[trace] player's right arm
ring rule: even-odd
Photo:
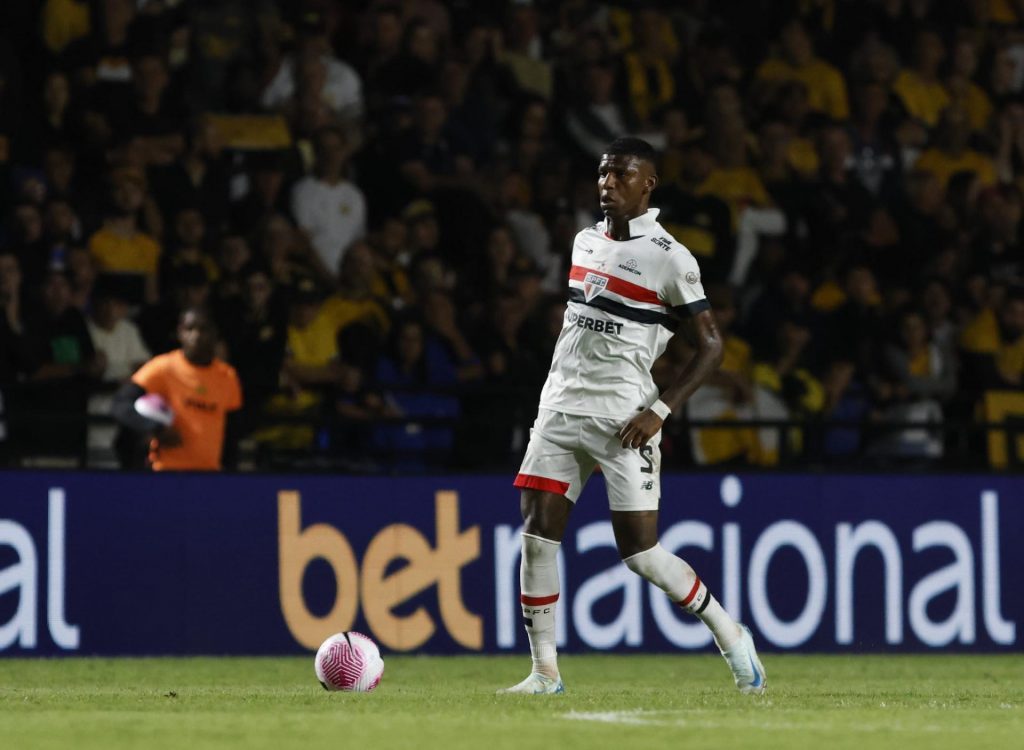
[[[180,433],[172,426],[166,426],[139,413],[135,407],[136,400],[147,393],[157,391],[163,376],[160,362],[156,358],[142,366],[130,379],[119,388],[114,397],[111,414],[118,423],[139,434],[149,437],[156,437],[162,447],[175,447],[181,444]]]

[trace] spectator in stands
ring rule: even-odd
[[[150,360],[116,394],[112,415],[123,425],[150,439],[149,464],[154,471],[196,470],[220,471],[225,448],[228,415],[242,407],[242,394],[237,375],[232,367],[215,356],[217,330],[207,312],[200,308],[189,308],[182,313],[178,329],[181,348]],[[173,413],[173,423],[168,426],[141,413],[135,405],[138,398],[147,394],[155,394],[161,397]]]
[[[893,84],[893,90],[909,116],[929,129],[933,128],[938,124],[942,113],[950,103],[949,95],[939,76],[940,67],[946,55],[945,46],[940,35],[934,29],[922,28],[916,33],[912,66],[901,71]]]
[[[944,189],[953,173],[968,172],[975,174],[983,186],[993,185],[996,180],[996,170],[992,159],[969,147],[971,129],[968,111],[960,104],[951,104],[940,115],[935,147],[927,149],[915,163],[915,169],[932,173],[938,178],[941,185]]]
[[[446,346],[429,334],[425,325],[415,318],[409,317],[396,322],[387,352],[378,363],[375,375],[375,383],[385,391],[384,398],[409,422],[399,425],[377,427],[374,433],[374,443],[383,460],[389,460],[397,470],[422,470],[425,466],[443,464],[454,440],[454,429],[449,423],[435,426],[416,423],[416,418],[428,418],[454,420],[460,413],[459,400],[450,391],[459,383],[459,371]]]
[[[93,307],[87,322],[88,333],[96,351],[102,354],[105,365],[101,379],[106,382],[123,382],[140,366],[152,356],[142,339],[139,329],[129,317],[131,298],[130,290],[125,290],[121,279],[115,276],[100,276],[93,290]]]
[[[191,265],[201,266],[206,272],[209,278],[216,278],[218,267],[207,251],[206,230],[206,221],[200,205],[182,207],[172,218],[171,227],[172,233],[167,250],[160,257],[160,278],[166,284],[172,283],[177,271],[184,266]]]
[[[278,390],[287,337],[287,310],[267,270],[258,264],[250,264],[242,271],[243,292],[241,298],[228,308],[224,315],[224,338],[233,364],[241,381],[246,403],[253,408],[259,408]]]
[[[72,304],[72,287],[69,272],[62,270],[50,270],[42,283],[40,310],[26,321],[26,335],[32,351],[33,369],[30,378],[30,386],[25,392],[26,403],[41,419],[34,420],[25,438],[36,449],[51,454],[78,456],[84,451],[86,430],[86,402],[89,390],[106,368],[105,356],[94,349],[84,317]]]
[[[365,199],[361,190],[347,178],[347,166],[350,148],[342,129],[331,127],[319,131],[316,136],[316,175],[307,176],[295,184],[291,196],[291,208],[299,227],[309,236],[309,241],[316,252],[313,257],[318,261],[321,278],[334,279],[347,249],[355,241],[362,238],[366,233],[367,215]]]
[[[846,84],[841,73],[834,66],[815,56],[812,42],[803,23],[796,18],[786,23],[779,37],[780,56],[766,61],[757,69],[756,77],[762,81],[776,83],[796,80],[804,85],[808,93],[808,104],[813,111],[821,113],[835,120],[845,120],[849,115],[849,109]]]
[[[357,118],[363,109],[362,83],[357,73],[351,66],[335,57],[331,50],[323,19],[316,10],[306,10],[302,14],[299,26],[299,34],[296,52],[281,60],[276,72],[264,89],[260,99],[262,106],[268,109],[281,109],[291,102],[303,85],[311,86],[320,101],[336,114],[349,119]]]
[[[962,358],[963,384],[966,391],[976,399],[987,389],[1020,389],[1024,383],[1024,292],[1018,286],[1009,290],[998,309],[986,308],[969,321],[960,334],[959,344]]]
[[[158,299],[157,275],[161,248],[157,241],[139,228],[137,216],[146,200],[146,180],[141,170],[128,167],[114,169],[110,178],[110,209],[101,226],[89,239],[88,245],[101,270],[110,273],[119,273],[138,280],[137,298],[153,305]]]
[[[899,317],[897,337],[884,347],[881,367],[873,385],[875,400],[882,408],[882,419],[895,423],[934,424],[941,423],[943,418],[943,403],[953,396],[956,386],[956,374],[949,350],[937,345],[932,341],[924,315],[919,311],[910,308]],[[938,458],[942,455],[943,443],[941,434],[919,429],[905,429],[883,434],[870,449],[875,453],[889,456]]]
[[[228,208],[230,170],[224,155],[223,138],[217,125],[211,117],[193,117],[188,121],[184,134],[184,147],[179,157],[169,164],[153,171],[153,193],[165,213],[170,216],[177,214],[182,208],[201,206],[207,225],[216,230],[227,220]]]
[[[209,301],[210,291],[210,280],[205,267],[200,264],[183,264],[175,270],[167,282],[167,292],[159,304],[146,307],[139,317],[139,325],[146,343],[150,350],[158,354],[165,353],[172,350],[179,341],[178,330],[182,311],[196,307],[205,307]]]

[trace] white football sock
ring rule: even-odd
[[[530,643],[534,671],[546,676],[555,678],[559,677],[555,636],[555,610],[560,591],[557,564],[557,554],[561,543],[523,532],[522,537],[522,553],[520,571],[521,601],[525,625]]]
[[[677,556],[666,551],[659,543],[649,549],[626,558],[622,560],[630,569],[660,588],[683,609],[699,618],[710,629],[718,647],[724,651],[740,639],[741,633],[740,628],[709,592],[690,565]]]

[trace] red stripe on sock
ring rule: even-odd
[[[561,495],[565,495],[571,485],[567,482],[564,482],[553,479],[519,473],[513,483],[515,487],[534,489],[550,492]]]
[[[537,597],[521,595],[521,603],[530,606],[540,606],[556,602],[560,598],[558,593],[549,596]]]
[[[679,601],[679,606],[684,607],[688,606],[693,599],[697,593],[701,584],[699,577],[696,577],[695,583],[687,596],[680,602]]]

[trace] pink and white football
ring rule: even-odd
[[[134,403],[134,407],[137,413],[164,426],[170,426],[174,420],[174,411],[163,397],[155,393],[147,393],[137,398]]]
[[[368,692],[373,690],[381,681],[384,665],[377,645],[369,637],[357,632],[349,631],[330,636],[318,649],[315,659],[315,671],[317,678],[326,690],[333,691]]]

